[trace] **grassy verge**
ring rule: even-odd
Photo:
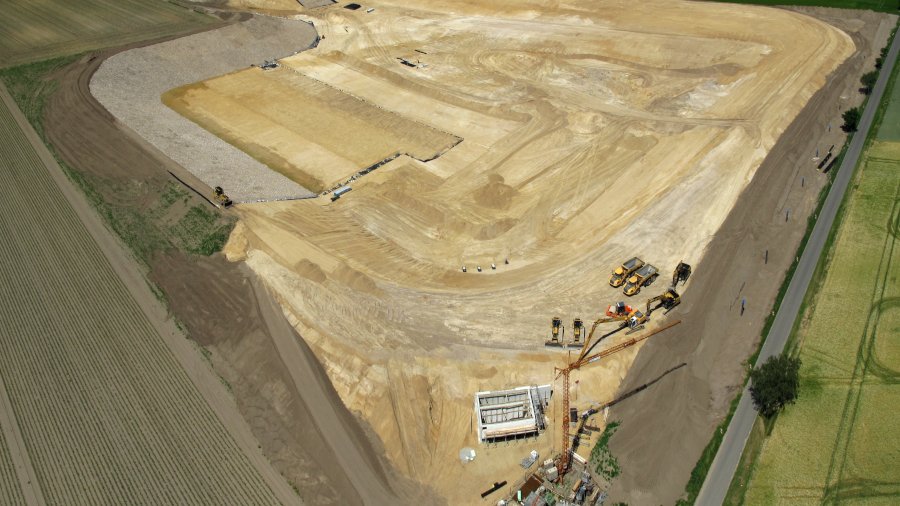
[[[711,0],[713,1],[743,4],[753,4],[773,6],[782,6],[786,5],[795,6],[811,6],[855,9],[864,9],[885,12],[897,13],[898,9],[896,1],[892,0]]]
[[[79,59],[83,55],[75,54],[41,61],[0,70],[0,78],[3,82],[25,116],[46,143],[45,133],[43,127],[42,114],[48,98],[57,88],[58,83],[45,77]]]
[[[234,226],[235,220],[190,197],[190,193],[178,183],[170,180],[152,186],[134,181],[103,178],[77,170],[62,159],[47,138],[44,128],[44,112],[48,99],[57,90],[58,82],[52,77],[58,70],[78,60],[81,54],[37,62],[0,70],[0,78],[71,181],[79,187],[89,202],[103,218],[108,227],[122,240],[138,260],[148,265],[153,255],[174,249],[188,254],[209,256],[221,250]]]
[[[615,421],[607,424],[597,442],[591,452],[589,460],[590,466],[594,468],[598,475],[604,477],[607,481],[611,480],[620,474],[620,468],[617,460],[611,453],[608,446],[610,440],[612,436],[616,431],[620,423]]]

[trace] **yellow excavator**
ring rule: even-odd
[[[653,312],[660,308],[665,308],[664,314],[666,314],[681,303],[680,295],[673,288],[668,288],[664,293],[647,300],[644,313],[637,309],[633,310],[628,315],[628,319],[622,324],[629,327],[628,335],[629,334],[643,328]]]
[[[222,207],[228,207],[232,205],[232,201],[224,192],[223,188],[220,186],[216,186],[214,189],[215,202]]]
[[[679,305],[681,301],[680,296],[676,290],[670,287],[662,294],[647,300],[647,309],[648,313],[660,308],[664,308],[665,310],[664,314],[666,314],[674,308]],[[658,302],[656,306],[651,308],[651,304]]]
[[[610,286],[617,288],[621,286],[630,275],[645,265],[644,261],[637,257],[633,257],[622,264],[613,271],[609,279]]]

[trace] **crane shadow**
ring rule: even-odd
[[[599,412],[610,407],[614,406],[643,391],[655,384],[671,373],[687,365],[686,361],[672,367],[664,372],[654,379],[639,386],[623,394],[608,402],[593,406],[585,412],[581,414],[576,432],[573,438],[571,447],[571,453],[577,451],[587,421],[590,417]]]

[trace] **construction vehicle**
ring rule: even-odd
[[[659,276],[659,272],[657,268],[650,264],[646,264],[637,270],[627,279],[623,291],[626,296],[632,296],[637,294],[643,286],[649,286]]]
[[[558,379],[561,375],[563,379],[562,433],[563,435],[562,454],[557,464],[558,476],[561,480],[568,469],[572,457],[570,449],[570,425],[571,419],[569,394],[570,388],[570,372],[589,364],[594,363],[610,355],[619,352],[674,326],[682,322],[677,321],[642,336],[633,338],[592,355],[588,355],[592,345],[593,334],[599,322],[604,319],[602,318],[594,323],[582,347],[578,358],[562,369],[554,368]]]
[[[653,311],[661,307],[667,310],[663,313],[666,314],[674,308],[679,305],[681,301],[680,296],[675,290],[674,288],[668,288],[664,293],[648,300],[646,305],[648,314]],[[655,302],[660,302],[657,306],[651,308],[651,305]]]
[[[645,324],[650,320],[650,312],[648,311],[645,313],[635,309],[622,324],[623,328],[627,326],[630,330],[625,334],[630,334],[635,332],[644,328]]]
[[[606,311],[606,315],[609,317],[626,316],[630,314],[633,310],[633,308],[624,302],[620,301],[613,305],[609,305]]]
[[[637,257],[633,257],[622,264],[613,271],[609,279],[610,286],[616,288],[621,286],[630,275],[645,265],[644,261]]]
[[[681,260],[673,273],[673,277],[671,286],[673,290],[676,288],[679,282],[686,282],[690,276],[692,272],[692,267]]]
[[[214,188],[215,202],[219,205],[226,208],[232,205],[232,201],[224,192],[221,186],[217,186]]]
[[[580,318],[576,318],[573,323],[573,344],[579,344],[582,338],[583,334],[583,322]]]
[[[561,318],[557,317],[553,317],[551,325],[551,339],[545,342],[545,346],[559,347],[563,346],[562,337],[563,331],[563,327]]]

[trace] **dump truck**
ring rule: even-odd
[[[613,271],[609,279],[609,285],[615,288],[619,287],[636,271],[645,265],[644,261],[637,257],[633,257],[622,264]]]
[[[650,264],[645,264],[634,272],[626,281],[623,291],[626,296],[633,296],[640,292],[641,288],[649,285],[659,276],[659,272],[657,268]]]

